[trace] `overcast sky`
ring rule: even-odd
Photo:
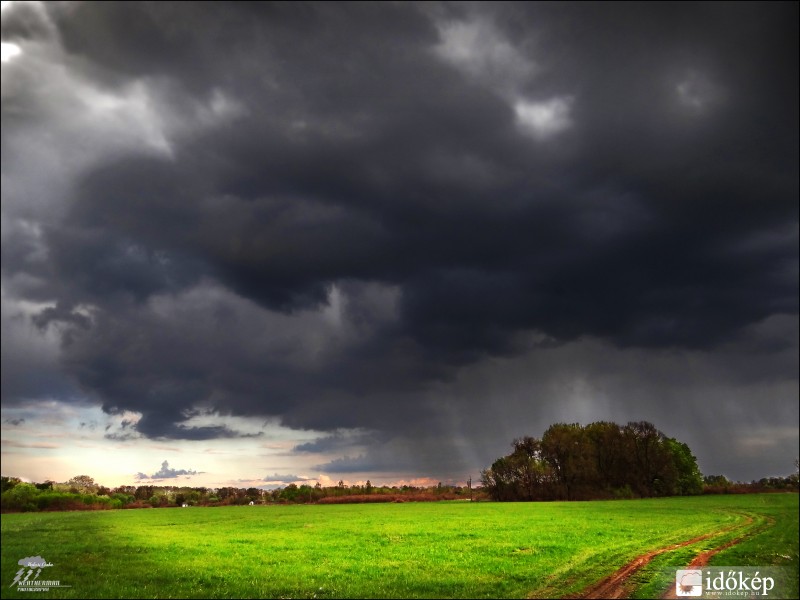
[[[646,420],[692,447],[702,471],[744,480],[793,472],[798,433],[798,3],[682,3],[367,3],[351,4],[2,2],[2,474],[59,481],[84,472],[109,485],[147,481],[204,485],[281,485],[293,481],[455,481],[475,478],[520,435],[540,436],[551,423]]]

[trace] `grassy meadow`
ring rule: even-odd
[[[255,597],[272,598],[410,597],[558,597],[574,594],[644,552],[719,530],[718,536],[658,557],[653,567],[685,566],[695,554],[750,532],[743,542],[715,555],[711,565],[783,565],[798,570],[798,494],[769,494],[667,498],[646,500],[534,503],[476,503],[462,502],[343,505],[302,505],[6,514],[2,516],[2,597],[95,598]],[[21,558],[39,556],[52,564],[39,577],[72,586],[37,594],[20,592],[12,584]],[[648,590],[645,571],[640,577],[640,593],[661,593]]]

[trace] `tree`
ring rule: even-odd
[[[146,485],[144,486],[140,486],[136,488],[134,495],[137,500],[141,500],[143,501],[149,499],[153,495],[154,491],[154,486],[150,485]]]
[[[610,491],[623,487],[627,479],[627,474],[629,470],[629,463],[628,458],[624,451],[624,440],[620,426],[615,423],[606,421],[590,423],[584,428],[588,439],[594,449],[595,465],[595,484]]]
[[[545,458],[552,467],[561,486],[562,492],[568,501],[574,499],[577,489],[582,485],[586,485],[593,477],[593,469],[595,461],[593,454],[593,448],[588,443],[582,427],[578,423],[569,424],[559,423],[548,428],[542,436],[542,452]]]
[[[0,493],[5,492],[13,488],[21,482],[21,478],[13,477],[2,476],[0,479]]]
[[[626,441],[629,454],[634,458],[633,465],[633,483],[637,492],[643,496],[668,495],[674,492],[671,484],[675,474],[669,472],[671,462],[669,455],[663,445],[664,436],[653,424],[645,421],[629,422],[623,429],[623,434]]]
[[[727,493],[733,483],[724,475],[707,475],[703,477],[704,491],[714,493]]]
[[[482,485],[485,487],[492,498],[497,501],[511,501],[519,499],[518,487],[518,483],[512,459],[508,456],[497,459],[490,468],[482,471],[481,476]]]
[[[510,457],[518,479],[518,493],[521,500],[548,499],[551,493],[553,478],[553,469],[544,457],[541,440],[528,436],[514,440],[513,445],[514,449]]]
[[[280,495],[281,499],[290,502],[295,502],[299,492],[299,489],[297,485],[293,483],[289,483],[282,491]]]
[[[680,495],[694,495],[702,493],[703,485],[703,479],[696,461],[696,457],[692,454],[687,444],[679,442],[673,438],[665,438],[665,444],[671,456],[675,475],[675,487],[673,493]]]
[[[87,475],[79,475],[73,477],[66,482],[71,488],[75,488],[79,493],[94,493],[97,491],[98,487],[93,478]]]

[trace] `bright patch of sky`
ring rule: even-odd
[[[2,42],[0,45],[0,58],[3,63],[8,62],[12,58],[20,54],[21,50],[17,44],[11,43]]]
[[[570,112],[573,101],[572,96],[562,96],[539,102],[529,102],[522,100],[518,101],[514,107],[519,126],[525,131],[530,133],[539,140],[546,140],[568,129],[572,124]]]
[[[436,50],[438,56],[473,79],[500,94],[512,106],[520,130],[540,141],[548,140],[572,126],[571,109],[574,99],[573,95],[560,95],[545,100],[533,101],[527,98],[522,91],[542,69],[530,58],[531,51],[522,44],[518,47],[511,43],[492,21],[484,17],[475,17],[470,20],[441,22],[439,26],[441,41]]]
[[[505,38],[502,33],[488,18],[477,17],[467,21],[455,21],[439,23],[441,42],[436,47],[436,51],[439,56],[463,72],[483,83],[498,87],[506,93],[513,92],[537,72],[536,65]]]
[[[135,434],[132,428],[142,415],[130,411],[109,415],[98,406],[90,404],[72,404],[45,399],[29,401],[25,406],[3,407],[1,417],[3,425],[2,460],[4,471],[32,481],[64,481],[80,473],[75,470],[81,468],[98,482],[110,486],[141,484],[141,474],[151,476],[160,472],[159,466],[167,459],[172,470],[186,472],[160,484],[216,487],[242,484],[266,486],[277,478],[270,474],[283,473],[283,483],[304,480],[316,482],[321,474],[311,467],[320,460],[320,453],[300,458],[291,450],[297,445],[328,436],[320,432],[287,428],[272,420],[263,421],[209,413],[194,416],[186,421],[190,426],[225,425],[250,437],[190,441],[186,440],[150,440]],[[301,473],[296,477],[286,478],[293,473]],[[230,479],[234,472],[240,480]]]
[[[723,88],[707,75],[695,70],[688,70],[675,86],[675,93],[679,103],[690,112],[696,114],[702,114],[724,99],[724,93]]]

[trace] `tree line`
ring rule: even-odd
[[[190,506],[218,506],[260,504],[284,504],[424,501],[470,499],[472,490],[461,486],[439,484],[435,486],[421,487],[408,485],[396,486],[374,486],[369,480],[364,484],[347,485],[341,480],[336,486],[328,486],[292,483],[275,489],[223,487],[217,488],[183,486],[127,485],[110,488],[97,483],[90,476],[80,475],[63,482],[26,483],[15,477],[1,476],[0,481],[0,507],[4,511],[26,511],[92,510],[128,508],[160,508]]]
[[[623,426],[611,422],[601,421],[585,425],[560,423],[549,426],[541,438],[525,437],[514,440],[511,453],[498,459],[482,473],[482,483],[492,498],[499,501],[564,500],[646,497],[699,494],[703,492],[703,479],[694,456],[686,444],[666,436],[651,423],[644,421],[630,422]]]

